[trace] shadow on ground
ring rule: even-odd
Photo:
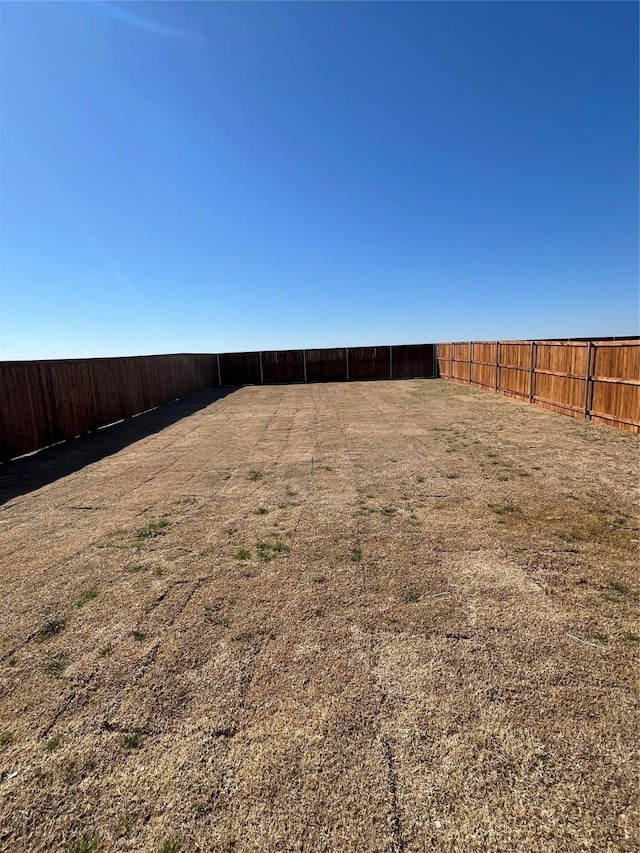
[[[152,410],[71,440],[49,447],[23,458],[0,464],[0,506],[18,496],[28,493],[77,471],[86,466],[118,452],[129,445],[151,435],[204,408],[236,391],[238,387],[225,387],[198,392],[176,401],[164,404]]]

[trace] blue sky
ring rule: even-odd
[[[17,359],[282,348],[479,339],[638,333],[638,5],[634,3],[54,3],[4,2],[0,4],[1,87],[0,358]]]

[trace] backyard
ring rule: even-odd
[[[0,468],[0,691],[0,849],[10,851],[234,851],[632,851],[638,849],[637,744],[638,580],[637,435],[563,416],[442,379],[248,387],[203,393]]]

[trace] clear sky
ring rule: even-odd
[[[638,333],[638,4],[632,2],[382,3],[117,3],[1,2],[0,358],[11,359],[233,350]]]

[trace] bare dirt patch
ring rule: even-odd
[[[1,617],[0,642],[0,847],[7,850],[358,851],[631,851],[638,848],[636,679],[638,650],[638,436],[564,417],[447,382],[409,381],[243,388],[155,431],[83,467],[69,463],[69,452],[55,475],[56,454],[0,469],[0,492],[10,496],[0,509]],[[16,488],[21,472],[40,487]]]

